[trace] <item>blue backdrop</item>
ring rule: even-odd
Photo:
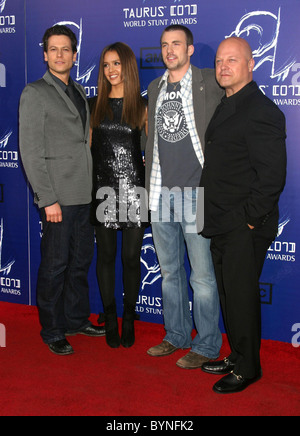
[[[159,44],[161,33],[166,26],[175,23],[184,24],[191,29],[195,37],[195,53],[192,60],[197,67],[213,67],[215,52],[221,40],[230,35],[242,36],[249,41],[254,51],[256,66],[254,76],[262,91],[280,107],[287,119],[288,178],[287,185],[280,202],[281,215],[278,237],[269,249],[261,281],[261,294],[263,325],[263,338],[290,342],[300,321],[299,306],[299,268],[297,264],[297,249],[300,242],[299,219],[299,204],[296,197],[300,176],[297,170],[300,159],[298,147],[300,135],[299,111],[300,103],[300,57],[299,32],[300,2],[296,0],[230,0],[230,6],[221,0],[206,1],[202,0],[115,0],[109,4],[104,0],[71,0],[44,2],[37,0],[0,0],[0,235],[0,301],[34,305],[36,300],[35,289],[40,256],[40,241],[42,230],[38,211],[34,205],[32,194],[24,175],[18,149],[18,106],[20,95],[25,85],[40,78],[44,73],[46,68],[40,43],[45,29],[57,23],[68,24],[79,38],[78,59],[72,73],[73,78],[84,86],[88,97],[97,95],[97,78],[100,53],[107,44],[117,41],[123,41],[130,45],[134,51],[140,68],[141,91],[145,93],[151,80],[163,74],[164,69],[161,58]],[[161,279],[150,228],[146,232],[141,258],[142,268],[142,281],[137,310],[142,321],[162,323]],[[91,307],[93,314],[102,310],[95,272],[95,259],[90,271]],[[119,316],[122,312],[122,267],[118,259],[116,288]]]

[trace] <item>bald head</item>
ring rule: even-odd
[[[225,88],[228,97],[236,93],[253,80],[253,70],[255,63],[252,54],[252,50],[247,41],[242,38],[235,37],[231,37],[221,42],[217,51],[216,58],[216,78],[220,85]]]
[[[238,37],[230,37],[221,42],[219,46],[218,51],[223,48],[226,47],[236,47],[236,49],[240,51],[240,53],[244,55],[247,60],[250,60],[252,57],[252,50],[249,44],[245,39]]]

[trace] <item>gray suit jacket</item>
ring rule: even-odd
[[[213,69],[202,69],[192,66],[192,78],[193,96],[194,112],[197,131],[203,148],[205,144],[205,133],[208,125],[221,99],[224,95],[224,91],[218,85],[215,78],[215,73]],[[153,158],[155,119],[156,104],[160,91],[159,83],[162,77],[160,77],[151,82],[148,88],[148,116],[149,122],[148,133],[148,137],[146,145],[145,159],[146,163],[146,188],[149,193],[150,191],[150,180]]]
[[[43,78],[26,86],[21,96],[19,121],[20,151],[25,171],[34,193],[34,198],[39,208],[52,205],[57,202],[62,206],[86,204],[91,203],[92,181],[92,159],[89,144],[89,110],[84,89],[81,85],[74,82],[78,90],[86,102],[87,119],[84,131],[80,116],[76,108],[70,99],[53,79],[48,71]]]

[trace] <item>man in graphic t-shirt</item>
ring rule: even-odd
[[[191,140],[189,129],[184,112],[182,102],[180,82],[176,82],[175,87],[173,83],[167,83],[167,91],[161,106],[158,111],[157,118],[158,147],[162,178],[162,186],[171,189],[179,186],[183,191],[185,187],[196,188],[199,186],[199,176],[201,173],[201,165],[195,153]]]
[[[218,357],[222,343],[222,339],[219,327],[219,301],[213,265],[210,250],[210,241],[197,233],[196,218],[198,188],[204,162],[204,135],[209,122],[224,93],[215,80],[214,70],[210,69],[201,70],[191,65],[190,60],[194,52],[193,35],[185,26],[176,25],[167,27],[161,37],[162,56],[167,69],[163,76],[155,80],[149,85],[148,94],[149,129],[146,150],[146,187],[149,193],[149,207],[151,211],[153,237],[162,274],[162,292],[166,335],[162,343],[149,349],[148,354],[155,357],[169,355],[180,349],[192,349],[177,362],[178,366],[185,369],[200,368],[203,363]],[[194,294],[193,307],[193,317],[197,333],[196,337],[192,340],[193,321],[191,315],[185,266],[186,246],[191,268],[190,283]]]

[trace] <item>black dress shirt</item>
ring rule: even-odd
[[[67,85],[57,77],[51,73],[50,73],[52,77],[59,85],[65,93],[66,93],[73,103],[78,111],[82,121],[83,129],[85,130],[87,116],[85,102],[79,92],[74,85],[74,82],[70,76],[69,81],[68,85]]]

